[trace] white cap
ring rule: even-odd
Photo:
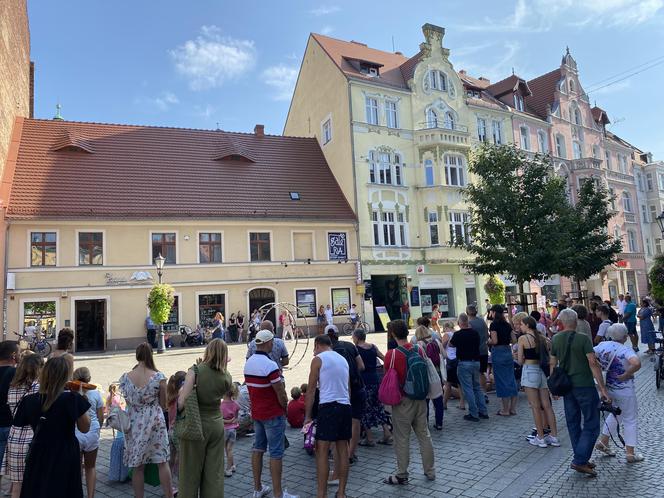
[[[273,340],[274,336],[274,334],[268,330],[261,330],[256,334],[255,339],[255,343],[258,344],[264,344]]]

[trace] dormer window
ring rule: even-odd
[[[360,73],[368,75],[374,77],[378,77],[379,75],[379,67],[377,66],[366,63],[360,63]]]
[[[524,110],[524,101],[523,97],[519,94],[515,93],[514,96],[514,105],[516,109],[523,112]]]
[[[434,90],[443,91],[447,91],[447,78],[445,74],[441,71],[437,70],[430,70],[428,74],[428,80],[430,89]]]

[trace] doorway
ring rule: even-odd
[[[101,351],[105,350],[106,306],[106,299],[95,299],[91,300],[75,300],[75,329],[76,351]]]
[[[249,294],[249,317],[255,309],[257,309],[266,304],[275,302],[275,294],[273,290],[266,288],[258,288],[250,291]],[[276,311],[273,307],[264,318],[266,320],[270,320],[275,326],[275,331],[277,326],[276,317]]]
[[[375,307],[385,307],[391,320],[401,319],[401,307],[403,303],[408,301],[407,280],[405,275],[372,275],[371,280],[374,320],[376,331],[385,331]]]

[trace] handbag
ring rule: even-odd
[[[427,398],[431,400],[436,399],[443,395],[443,390],[442,385],[441,378],[432,360],[426,355],[425,360],[427,367],[427,372],[429,383],[429,388]]]
[[[568,336],[565,359],[565,365],[560,364],[553,369],[547,381],[547,384],[550,391],[554,396],[564,396],[572,390],[573,386],[570,378],[565,369],[568,366],[571,347],[571,345],[574,339],[576,332],[574,331]]]
[[[112,407],[106,421],[107,426],[112,428],[123,433],[129,432],[131,424],[130,419],[128,413],[119,406],[116,405]]]
[[[184,409],[176,424],[176,433],[179,440],[202,441],[204,438],[197,395],[197,386],[198,366],[194,364],[193,368],[195,376],[192,390],[187,397],[184,403]]]
[[[384,375],[379,388],[378,396],[381,403],[390,406],[397,406],[402,400],[401,388],[397,373],[394,367],[394,362],[396,351],[393,351],[389,368]]]
[[[155,487],[160,485],[158,465],[154,463],[146,463],[144,469],[144,482],[147,484]],[[131,468],[128,474],[129,478],[133,477],[133,473],[134,469]]]

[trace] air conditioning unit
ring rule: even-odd
[[[11,273],[7,273],[6,282],[6,290],[15,290],[16,286],[16,275],[17,274],[9,272]]]

